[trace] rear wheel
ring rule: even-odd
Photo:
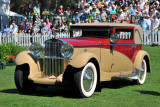
[[[141,65],[141,67],[138,79],[136,80],[137,84],[144,84],[145,80],[146,80],[147,70],[147,65],[145,59],[143,59]]]
[[[96,88],[97,82],[97,71],[95,65],[93,63],[89,62],[82,70],[83,71],[76,72],[74,75],[74,87],[76,94],[77,94],[81,97],[86,98],[92,96],[92,95],[94,92]]]
[[[30,74],[26,74],[28,73],[20,69],[19,69],[15,71],[15,83],[18,91],[22,94],[30,94],[34,92],[36,88],[36,86],[33,82],[28,80],[28,75]]]

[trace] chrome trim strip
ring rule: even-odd
[[[140,78],[139,77],[140,71],[138,68],[134,67],[134,73],[133,74],[125,75],[114,76],[114,77],[123,78],[136,79]]]
[[[79,47],[92,46],[114,46],[112,45],[119,46],[126,46],[130,45],[128,46],[133,45],[143,45],[141,44],[107,44],[103,45],[72,45],[75,47]]]
[[[67,59],[67,58],[64,58],[64,57],[48,57],[48,56],[44,56],[44,58],[48,59],[48,58],[54,58],[54,59]],[[69,58],[68,59],[69,59]]]

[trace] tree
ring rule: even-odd
[[[20,14],[25,15],[26,9],[28,8],[29,4],[33,4],[34,2],[34,0],[11,0],[10,3],[11,1],[10,6],[10,10]]]
[[[76,0],[11,0],[10,7],[11,11],[13,11],[20,14],[25,15],[26,10],[28,9],[30,3],[31,4],[33,8],[34,6],[34,5],[37,1],[40,5],[41,11],[41,14],[43,10],[46,9],[52,10],[58,8],[59,8],[60,5],[63,5],[65,9],[69,6],[72,5],[73,5],[78,1]],[[57,4],[57,8],[56,6]]]

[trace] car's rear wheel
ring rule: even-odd
[[[30,94],[34,92],[36,88],[36,86],[33,82],[28,80],[28,76],[29,74],[21,69],[17,69],[15,72],[15,83],[18,91],[22,94]]]
[[[144,84],[145,80],[146,80],[147,70],[147,65],[145,59],[143,59],[141,65],[141,67],[138,79],[136,80],[137,84]]]
[[[91,62],[90,62],[80,71],[75,73],[74,76],[74,89],[77,95],[78,93],[79,97],[87,98],[88,97],[92,96],[92,95],[94,92],[96,88],[97,82],[97,71],[95,65]]]

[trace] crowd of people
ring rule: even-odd
[[[54,14],[57,14],[61,16],[58,21],[60,21],[61,22],[57,22],[56,17],[55,20],[51,22],[47,17],[40,26],[36,21],[34,23],[27,21],[25,23],[21,22],[20,26],[17,26],[15,21],[13,21],[9,28],[6,24],[5,26],[1,33],[10,33],[14,34],[18,32],[21,33],[32,33],[37,34],[35,33],[47,34],[45,33],[51,34],[55,32],[67,31],[69,30],[71,25],[73,24],[82,23],[103,23],[101,22],[108,23],[110,22],[115,23],[129,23],[139,25],[142,27],[143,31],[148,30],[157,31],[160,27],[160,12],[159,14],[160,6],[160,2],[157,0],[80,0],[73,6],[71,6],[66,9],[65,10],[61,4],[58,10],[57,8],[57,12],[54,12]],[[68,18],[62,16],[66,16],[67,15],[70,17]]]

